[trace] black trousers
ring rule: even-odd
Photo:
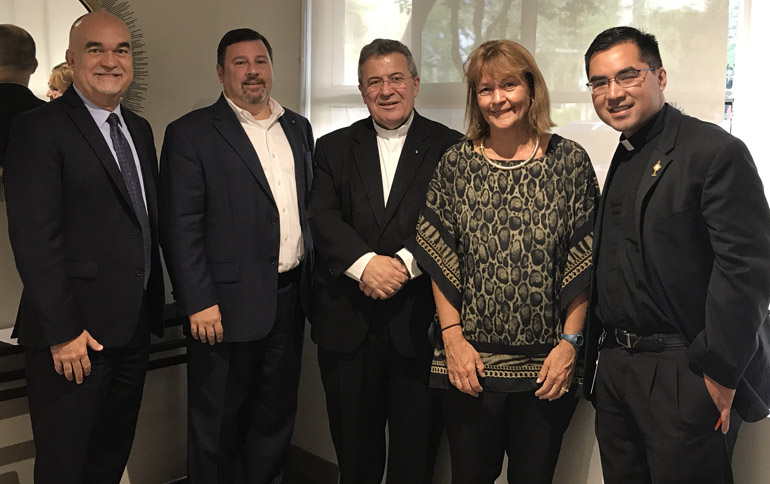
[[[719,413],[706,388],[703,378],[691,371],[685,354],[686,348],[668,348],[661,352],[635,352],[616,347],[602,349],[595,383],[596,431],[600,451],[605,484],[687,484],[692,483],[727,484],[733,482],[731,463],[732,451],[741,421],[735,412],[731,413],[730,430],[727,436],[714,429]]]
[[[36,484],[116,484],[120,481],[127,462],[135,433],[149,357],[150,338],[147,308],[143,306],[134,336],[126,346],[115,348],[106,348],[99,352],[88,350],[92,370],[80,386],[55,372],[50,349],[26,349],[26,372],[28,397],[36,454],[34,475]]]
[[[501,393],[484,391],[476,398],[453,388],[442,391],[443,407],[450,449],[452,472],[452,484],[492,484],[501,474],[504,456],[508,455],[507,479],[509,484],[551,484],[564,434],[577,406],[574,390],[554,401],[541,400],[534,396],[534,392]]]
[[[224,342],[211,345],[188,338],[188,479],[191,484],[226,484],[235,483],[266,484],[280,481],[286,461],[295,419],[304,327],[304,317],[299,298],[299,277],[279,286],[278,295],[277,318],[269,335],[260,341],[237,343]]]
[[[442,430],[440,403],[434,393],[427,388],[431,355],[427,353],[421,358],[410,358],[399,355],[389,342],[386,335],[371,333],[360,349],[350,355],[318,348],[319,365],[325,392],[330,429],[340,471],[340,484],[380,484],[386,463],[385,434],[386,422],[388,427],[387,484],[431,484],[437,452]]]

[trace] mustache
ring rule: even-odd
[[[243,83],[252,82],[257,82],[257,83],[265,86],[266,82],[263,78],[256,76],[248,76],[244,79]]]

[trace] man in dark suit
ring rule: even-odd
[[[44,103],[44,101],[36,97],[28,88],[30,77],[35,71],[38,65],[36,54],[35,42],[28,32],[17,26],[9,24],[0,24],[0,167],[2,167],[4,156],[8,142],[8,135],[12,121],[18,114],[32,109]]]
[[[72,26],[66,57],[73,69],[74,85],[60,98],[36,110],[19,115],[12,128],[6,161],[5,180],[10,239],[19,273],[24,286],[16,326],[20,343],[25,346],[27,389],[36,450],[35,483],[119,483],[132,445],[148,360],[151,327],[162,331],[163,280],[157,238],[156,157],[150,124],[118,103],[133,77],[130,31],[120,19],[103,11],[82,16]]]
[[[770,212],[757,171],[745,144],[716,126],[685,115],[665,103],[663,94],[667,80],[655,37],[630,27],[617,27],[600,33],[586,52],[585,61],[595,111],[604,122],[622,134],[607,176],[595,226],[593,287],[587,332],[586,394],[595,401],[597,431],[605,483],[695,482],[732,483],[731,456],[739,415],[746,420],[759,420],[768,414],[770,383],[768,305],[770,301]]]
[[[308,120],[281,106],[269,95],[273,84],[272,49],[265,37],[249,28],[226,32],[218,46],[217,73],[225,91],[215,104],[185,115],[167,127],[161,159],[161,213],[163,246],[180,311],[189,318],[188,353],[188,466],[190,483],[270,483],[280,478],[286,459],[296,411],[304,322],[308,307],[312,243],[306,215],[312,172],[313,135]]]
[[[427,385],[432,352],[427,333],[435,312],[430,279],[422,273],[404,244],[415,235],[417,218],[424,202],[428,183],[436,165],[446,149],[460,139],[462,134],[421,116],[413,109],[420,82],[411,52],[398,41],[378,39],[363,48],[358,63],[359,89],[371,116],[321,138],[316,149],[310,220],[318,256],[314,272],[312,338],[319,345],[318,356],[326,397],[330,426],[341,474],[340,483],[380,484],[385,464],[385,426],[387,421],[389,440],[387,479],[391,483],[430,483],[442,426],[436,400],[428,394]]]

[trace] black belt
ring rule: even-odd
[[[658,333],[645,336],[640,336],[634,333],[622,329],[614,328],[607,328],[602,347],[607,348],[619,347],[628,350],[632,350],[646,352],[662,352],[665,348],[685,347],[689,346],[689,342],[683,334],[677,333]]]

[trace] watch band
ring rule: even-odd
[[[572,345],[577,348],[582,347],[584,343],[584,339],[583,335],[578,333],[576,334],[568,334],[562,333],[560,338],[567,341]]]

